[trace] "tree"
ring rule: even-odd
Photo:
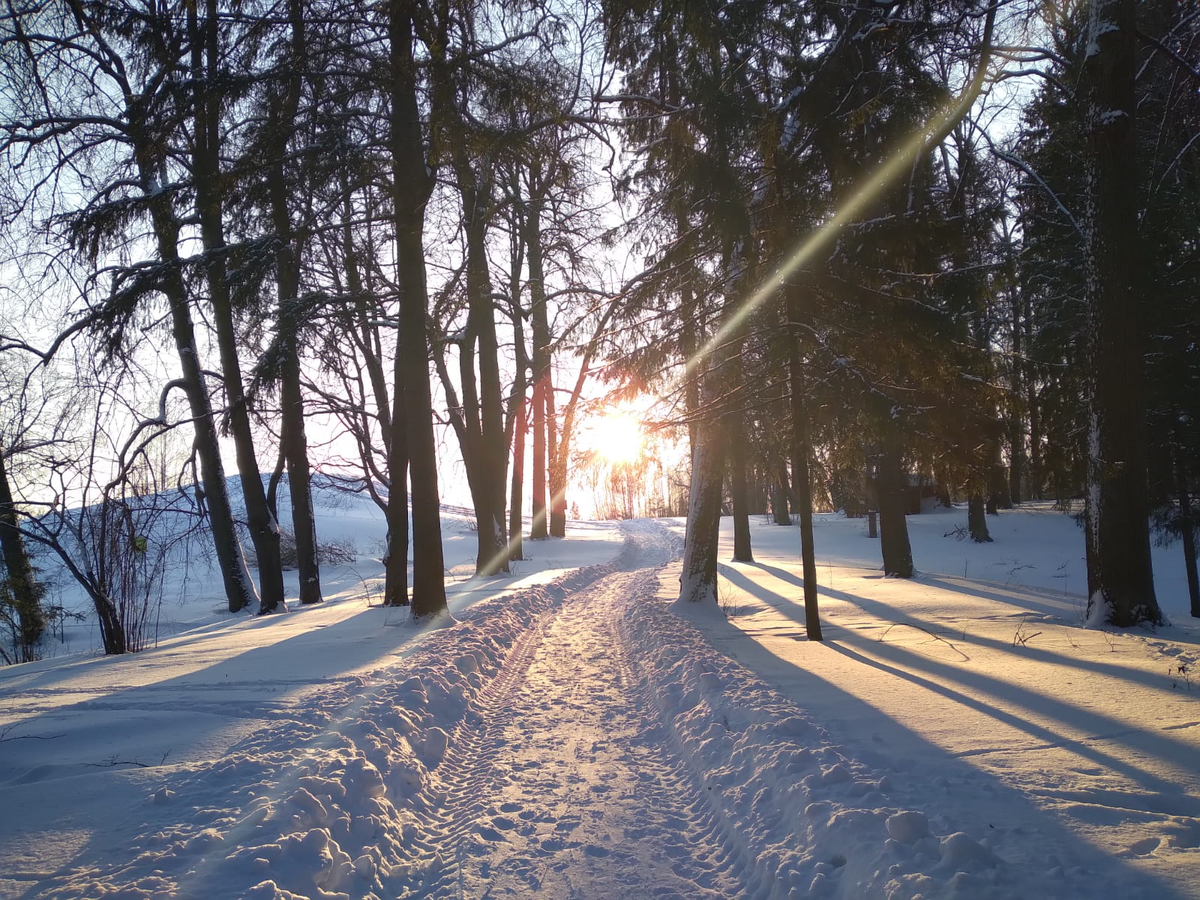
[[[425,210],[434,185],[418,97],[419,70],[414,52],[416,19],[422,10],[412,0],[391,0],[387,6],[390,65],[390,149],[400,314],[400,337],[394,363],[394,403],[391,416],[392,434],[389,462],[390,483],[388,521],[391,541],[387,574],[394,596],[399,597],[406,582],[407,504],[404,472],[409,471],[412,486],[413,576],[411,606],[414,619],[438,615],[446,609],[436,449],[428,365],[429,353],[427,315],[428,303],[423,236]],[[427,49],[435,35],[424,37]]]
[[[1131,161],[1137,159],[1135,84],[1136,4],[1131,0],[1090,0],[1083,84],[1088,106],[1089,144],[1083,223],[1085,238],[1084,278],[1088,313],[1088,455],[1087,532],[1089,619],[1123,627],[1145,621],[1156,624],[1162,620],[1154,590],[1148,520],[1142,315],[1138,312],[1145,302],[1139,272],[1137,183],[1129,174]]]
[[[235,290],[231,283],[228,260],[231,249],[226,239],[225,215],[227,179],[220,161],[224,144],[223,121],[230,79],[222,64],[230,54],[230,48],[222,45],[222,37],[239,31],[219,23],[218,0],[207,0],[203,19],[198,15],[198,4],[188,4],[186,47],[191,78],[192,104],[191,178],[204,253],[199,264],[205,276],[217,340],[226,405],[223,426],[233,441],[250,536],[255,550],[260,583],[260,614],[278,611],[285,606],[278,524],[268,504],[258,463],[241,368],[234,305]]]
[[[258,366],[256,377],[268,369],[277,377],[280,390],[280,457],[286,465],[302,605],[322,602],[302,387],[300,349],[303,311],[299,296],[304,242],[294,226],[291,195],[314,190],[313,180],[289,178],[287,162],[289,147],[302,134],[298,119],[304,86],[303,73],[311,68],[302,0],[289,0],[287,7],[288,37],[281,38],[276,65],[262,80],[263,125],[248,155],[264,161],[269,218],[273,233],[278,312],[277,331],[269,364]],[[273,500],[268,505],[271,516],[278,518]]]
[[[1085,497],[1090,585],[1124,595],[1117,617],[1127,623],[1159,614],[1145,591],[1153,585],[1141,523],[1150,507],[1166,533],[1174,532],[1172,508],[1182,510],[1176,462],[1193,471],[1194,453],[1176,454],[1176,421],[1190,421],[1196,372],[1188,350],[1195,342],[1195,216],[1197,188],[1195,61],[1197,54],[1195,21],[1173,2],[1151,2],[1130,9],[1106,4],[1068,4],[1050,22],[1054,64],[1026,114],[1026,126],[1013,151],[998,153],[1025,177],[1018,196],[1023,244],[1017,274],[1031,315],[1028,336],[1031,464],[1049,470],[1060,500],[1081,491]],[[1109,601],[1090,588],[1095,621],[1109,617]],[[1107,539],[1094,531],[1101,505],[1105,510]],[[1127,293],[1108,294],[1113,285],[1125,285]],[[1121,109],[1133,97],[1127,123]],[[1092,41],[1095,27],[1104,32],[1100,43]]]
[[[10,620],[13,625],[15,659],[5,660],[9,662],[25,662],[37,658],[37,646],[45,630],[46,622],[41,602],[44,589],[37,581],[21,534],[16,505],[8,482],[5,447],[0,443],[0,552],[4,566],[3,577],[0,581],[0,616]]]
[[[178,163],[191,157],[180,145],[188,140],[195,111],[185,73],[194,66],[193,50],[200,51],[168,10],[120,1],[58,6],[30,0],[9,5],[3,15],[4,92],[12,114],[3,122],[0,150],[10,162],[11,190],[22,194],[21,207],[32,216],[48,215],[44,225],[66,238],[80,261],[92,269],[79,318],[44,355],[50,357],[68,336],[84,328],[102,337],[103,352],[114,361],[127,349],[138,326],[162,320],[150,307],[164,301],[181,377],[179,382],[188,397],[207,510],[230,611],[245,609],[256,598],[234,523],[217,437],[216,421],[195,333],[192,282],[208,261],[188,257],[181,250],[192,211],[186,207],[193,176]],[[90,174],[78,185],[36,174],[77,171],[82,165]],[[147,230],[135,237],[135,223]]]

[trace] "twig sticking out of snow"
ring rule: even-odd
[[[887,628],[877,640],[882,643],[891,630],[896,627],[910,627],[921,631],[929,635],[934,639],[942,642],[946,644],[965,661],[969,661],[970,657],[962,651],[955,645],[938,634],[922,626],[907,622],[903,623],[894,623]]]

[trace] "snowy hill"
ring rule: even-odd
[[[997,897],[1200,897],[1200,680],[1192,677],[1200,631],[1187,616],[1181,565],[1170,548],[1159,553],[1160,599],[1175,624],[1156,633],[1112,634],[1082,629],[1082,538],[1069,519],[1045,508],[1008,513],[989,521],[996,543],[982,546],[954,539],[961,510],[910,518],[918,578],[884,579],[862,521],[819,516],[816,533],[825,643],[804,640],[796,529],[754,523],[755,564],[722,564],[721,609],[681,608],[672,602],[679,572],[680,522],[577,523],[568,540],[530,543],[513,576],[479,582],[468,578],[475,541],[464,518],[444,518],[452,617],[432,628],[415,629],[400,611],[379,608],[381,514],[359,499],[317,505],[321,538],[353,542],[359,560],[323,571],[326,604],[267,618],[223,615],[218,586],[202,561],[173,573],[163,617],[176,633],[137,656],[98,658],[79,632],[57,657],[0,672],[0,897],[392,898],[399,897]]]

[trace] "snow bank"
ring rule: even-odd
[[[664,602],[631,603],[625,629],[663,717],[697,775],[709,788],[711,801],[732,832],[740,836],[756,857],[755,895],[767,898],[841,898],[884,897],[893,900],[939,897],[985,898],[1055,896],[1054,887],[1008,867],[981,841],[964,833],[934,834],[925,812],[898,805],[913,800],[895,788],[894,781],[849,755],[793,703],[718,651]]]
[[[404,662],[348,679],[308,695],[305,706],[233,747],[221,760],[147,784],[133,816],[142,822],[114,863],[99,858],[51,878],[39,897],[94,898],[113,894],[128,899],[244,897],[254,900],[341,900],[406,896],[418,870],[438,868],[442,862],[419,828],[443,799],[430,789],[430,770],[439,765],[449,738],[516,648],[529,639],[536,617],[613,568],[608,564],[585,567],[550,583],[491,600],[428,634]]]

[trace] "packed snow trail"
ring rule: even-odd
[[[723,836],[721,824],[708,806],[704,789],[674,750],[650,694],[638,677],[616,626],[624,601],[653,594],[657,587],[644,547],[639,554],[627,546],[620,569],[569,597],[535,624],[457,730],[433,779],[446,801],[428,825],[430,839],[446,859],[414,887],[414,895],[430,897],[526,896],[539,891],[554,897],[640,897],[718,898],[748,895],[743,878],[753,866],[740,847]]]
[[[653,522],[626,525],[624,545],[614,562],[577,569],[548,583],[491,599],[419,636],[375,635],[377,668],[327,679],[282,700],[242,686],[228,713],[263,722],[216,757],[84,776],[67,774],[39,786],[100,785],[106,796],[104,824],[72,839],[54,870],[10,873],[22,900],[245,898],[249,900],[383,900],[520,897],[575,898],[841,898],[1003,900],[1023,898],[1169,898],[1162,885],[1133,875],[1089,849],[1051,838],[1044,866],[1006,863],[1004,835],[983,821],[956,821],[937,808],[927,775],[885,774],[844,751],[792,701],[719,651],[671,607],[662,587],[665,564],[678,556],[678,539]],[[216,666],[202,685],[222,686],[224,673]],[[35,790],[44,775],[34,770],[19,779]],[[1029,819],[1029,826],[1050,838],[1044,822]],[[722,615],[709,608],[688,615]]]

